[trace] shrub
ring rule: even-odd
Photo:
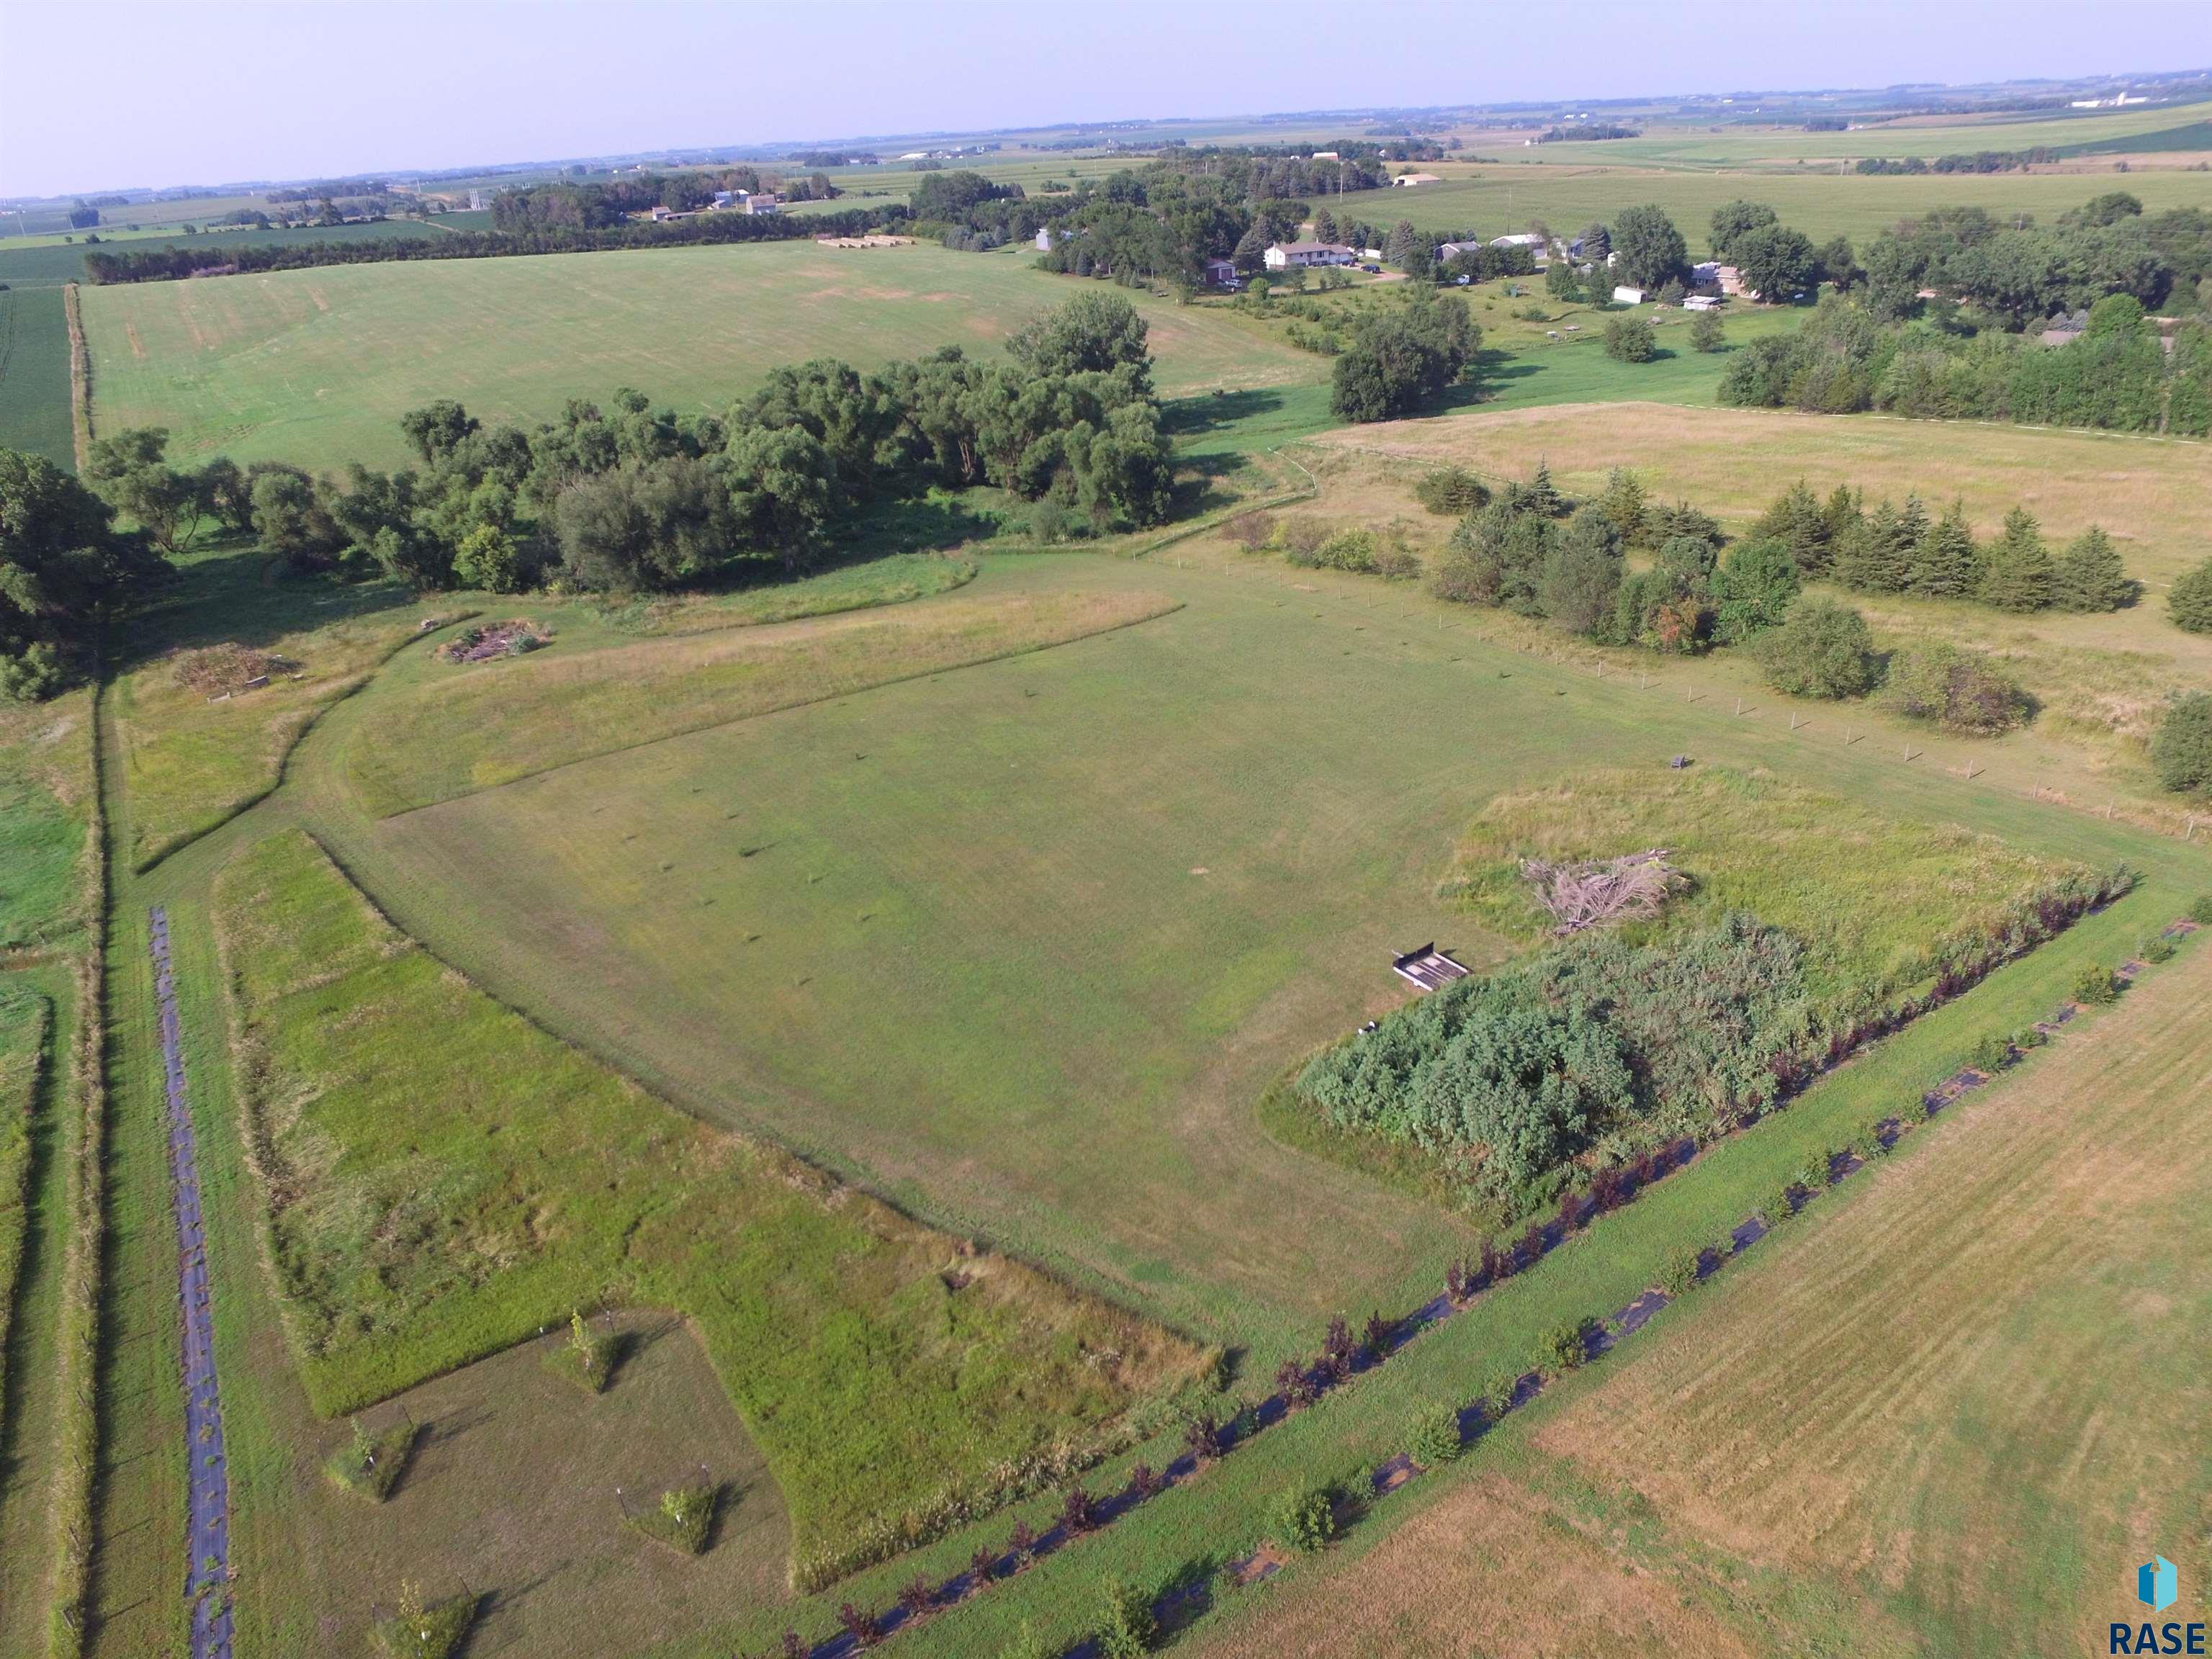
[[[1336,1535],[1335,1501],[1337,1494],[1331,1486],[1310,1484],[1293,1488],[1279,1499],[1271,1517],[1271,1527],[1279,1544],[1304,1552],[1318,1551]]]
[[[2084,1005],[2095,1006],[2109,1005],[2118,1000],[2118,983],[2111,969],[2100,964],[2091,964],[2081,969],[2073,984],[2072,994],[2075,1000]]]
[[[1690,1246],[1679,1249],[1670,1256],[1662,1275],[1661,1286],[1669,1296],[1678,1297],[1694,1288],[1701,1282],[1700,1274],[1705,1252],[1703,1246]]]
[[[1868,1125],[1854,1144],[1853,1150],[1863,1161],[1872,1162],[1887,1155],[1892,1149],[1891,1144],[1885,1139],[1883,1133],[1885,1124],[1884,1120],[1875,1120]]]
[[[1540,1367],[1559,1375],[1578,1368],[1587,1362],[1590,1355],[1590,1344],[1601,1328],[1596,1320],[1588,1317],[1558,1327],[1544,1340],[1539,1349]]]
[[[1787,694],[1835,700],[1860,697],[1874,689],[1880,678],[1880,666],[1864,617],[1855,609],[1827,599],[1810,599],[1793,605],[1781,624],[1760,635],[1760,652],[1769,683]]]
[[[971,1553],[969,1571],[971,1580],[977,1586],[986,1585],[994,1581],[1000,1553],[985,1545]]]
[[[349,1443],[325,1462],[325,1471],[337,1484],[379,1503],[390,1496],[404,1468],[418,1435],[418,1426],[410,1420],[394,1425],[380,1435],[371,1433],[357,1416],[352,1421]]]
[[[1695,351],[1708,354],[1723,349],[1725,339],[1722,319],[1717,312],[1708,310],[1698,313],[1689,329],[1689,343]]]
[[[2168,596],[2168,615],[2173,624],[2185,631],[2201,634],[2212,633],[2212,559],[2209,559],[2185,573],[2172,585]]]
[[[1376,570],[1377,541],[1373,532],[1359,529],[1346,529],[1332,533],[1314,550],[1313,562],[1317,567],[1358,574],[1372,574]]]
[[[1017,1520],[1009,1534],[1006,1553],[1011,1558],[1013,1571],[1018,1571],[1030,1564],[1034,1559],[1037,1535],[1025,1521]]]
[[[1932,722],[1948,733],[1990,737],[2025,721],[2032,707],[2023,688],[1985,654],[1939,641],[1908,652],[1891,666],[1883,701],[1891,708],[1911,718]]]
[[[1794,1180],[1784,1183],[1760,1207],[1760,1212],[1769,1229],[1778,1228],[1795,1218],[1800,1194],[1797,1184]]]
[[[1267,544],[1276,532],[1276,522],[1271,515],[1264,512],[1247,512],[1229,520],[1224,525],[1222,532],[1225,539],[1248,552],[1256,551]]]
[[[647,1536],[687,1554],[698,1555],[706,1550],[717,1504],[717,1492],[710,1484],[696,1483],[665,1490],[656,1507],[629,1516],[632,1525]]]
[[[2193,901],[2188,914],[2190,918],[2202,926],[2212,926],[2212,892],[2201,896]]]
[[[2160,933],[2144,941],[2139,954],[2142,960],[2155,964],[2171,961],[2178,952],[2176,947],[2171,939]]]
[[[1422,562],[1419,556],[1403,546],[1392,544],[1380,547],[1374,555],[1373,573],[1392,580],[1408,580],[1417,577],[1422,570]]]
[[[1185,1424],[1183,1443],[1186,1449],[1197,1462],[1202,1463],[1220,1457],[1224,1449],[1224,1428],[1218,1417],[1210,1413],[1200,1413],[1193,1415]]]
[[[2212,799],[2212,693],[2196,691],[2176,698],[2169,705],[2150,740],[2150,757],[2162,785],[2170,791]]]
[[[1424,1412],[1415,1419],[1410,1432],[1408,1450],[1415,1463],[1431,1468],[1457,1459],[1462,1453],[1463,1446],[1458,1408],[1443,1404]]]
[[[881,1641],[883,1632],[875,1615],[848,1601],[841,1605],[838,1613],[839,1626],[858,1649],[871,1649]]]
[[[1616,317],[1608,321],[1603,332],[1604,350],[1608,356],[1623,362],[1641,363],[1652,360],[1656,351],[1656,337],[1650,324],[1642,319],[1634,317]]]
[[[898,1591],[897,1601],[910,1623],[927,1614],[935,1605],[935,1591],[926,1577],[917,1576]]]
[[[1462,516],[1487,504],[1490,492],[1475,474],[1458,466],[1446,466],[1425,472],[1413,487],[1415,498],[1426,511],[1440,516]]]
[[[1103,1611],[1097,1635],[1097,1648],[1103,1659],[1133,1659],[1152,1650],[1158,1632],[1149,1595],[1125,1580],[1114,1579],[1105,1586]]]
[[[2014,1047],[2023,1054],[2046,1045],[2050,1040],[2048,1035],[2039,1027],[2030,1026],[2014,1034],[2012,1042]]]
[[[1000,1659],[1054,1659],[1055,1650],[1036,1629],[1030,1620],[1024,1620],[1015,1636],[1000,1652]]]
[[[607,1332],[593,1333],[580,1310],[572,1310],[569,1338],[546,1355],[545,1364],[592,1394],[603,1393],[610,1385],[619,1355],[617,1335]]]
[[[1302,516],[1280,520],[1270,539],[1271,544],[1279,547],[1290,562],[1309,568],[1316,564],[1317,550],[1328,538],[1329,531],[1322,520],[1308,516]]]
[[[1078,1536],[1094,1529],[1099,1523],[1097,1502],[1087,1490],[1079,1484],[1069,1486],[1064,1494],[1059,1522],[1069,1537]]]
[[[399,1592],[398,1613],[378,1623],[375,1634],[380,1645],[396,1659],[445,1659],[459,1651],[475,1619],[477,1598],[470,1593],[431,1604],[423,1603],[419,1585],[403,1580]]]
[[[1987,1075],[1993,1075],[2012,1063],[2012,1051],[2009,1039],[2001,1035],[1990,1034],[1980,1038],[1972,1049],[1969,1062],[1972,1068]]]
[[[2127,576],[2117,549],[2102,527],[2093,526],[2063,550],[2054,568],[2052,590],[2054,602],[2062,609],[2075,611],[2112,611],[2131,604],[2138,595],[2137,584]]]

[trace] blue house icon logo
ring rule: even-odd
[[[2176,1601],[2178,1595],[2177,1571],[2174,1565],[2161,1556],[2139,1566],[2137,1576],[2137,1595],[2142,1602],[2157,1611],[2163,1611]]]

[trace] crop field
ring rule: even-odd
[[[352,459],[388,466],[408,453],[396,422],[402,412],[439,397],[458,397],[484,420],[550,419],[571,396],[603,398],[627,384],[679,409],[716,409],[749,391],[769,366],[830,354],[864,368],[955,344],[992,356],[1009,331],[1073,292],[1072,282],[1035,270],[1020,250],[975,256],[926,246],[838,251],[804,242],[348,267],[85,290],[100,430],[149,423],[170,427],[173,457],[286,458],[328,467]],[[1326,379],[1327,362],[1205,313],[1133,295],[1148,323],[1163,392],[1292,385]]]
[[[251,246],[432,237],[445,233],[416,222],[392,221],[381,223],[261,230],[246,229],[187,237],[148,235],[103,238],[134,250],[155,246],[206,247]],[[0,239],[0,279],[17,288],[59,285],[85,279],[84,256],[88,250],[81,237],[71,242],[55,238]]]
[[[1561,157],[1557,164],[1453,169],[1443,184],[1346,198],[1346,211],[1386,225],[1405,218],[1419,230],[1496,235],[1522,231],[1539,220],[1565,235],[1632,205],[1656,203],[1669,213],[1697,257],[1707,249],[1711,213],[1726,202],[1743,198],[1771,204],[1786,224],[1821,242],[1841,234],[1859,246],[1899,219],[1944,207],[1975,204],[2003,216],[2024,212],[2046,222],[2106,190],[2124,188],[2153,213],[2176,207],[2212,207],[2212,174],[2175,170],[2130,172],[2124,178],[2051,173],[1866,176],[1835,172],[1774,173],[1705,172],[1624,165],[1607,155],[1578,167]],[[1607,144],[1571,147],[1583,152],[1614,149]]]
[[[59,289],[12,289],[0,295],[0,447],[40,455],[66,470],[74,470],[68,330]]]

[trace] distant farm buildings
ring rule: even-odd
[[[1627,285],[1617,285],[1613,290],[1612,300],[1613,303],[1634,306],[1644,303],[1645,291],[1643,288]]]
[[[1425,173],[1407,173],[1397,175],[1391,181],[1393,187],[1413,187],[1442,182],[1441,176]]]

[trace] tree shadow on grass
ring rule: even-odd
[[[405,585],[386,579],[348,583],[323,574],[292,573],[247,539],[216,544],[179,562],[175,574],[113,639],[113,671],[124,674],[168,652],[230,643],[261,649],[289,635],[413,606],[417,598]]]
[[[1227,429],[1283,409],[1285,401],[1279,392],[1262,389],[1217,391],[1170,400],[1163,403],[1161,430],[1170,438],[1187,438]]]

